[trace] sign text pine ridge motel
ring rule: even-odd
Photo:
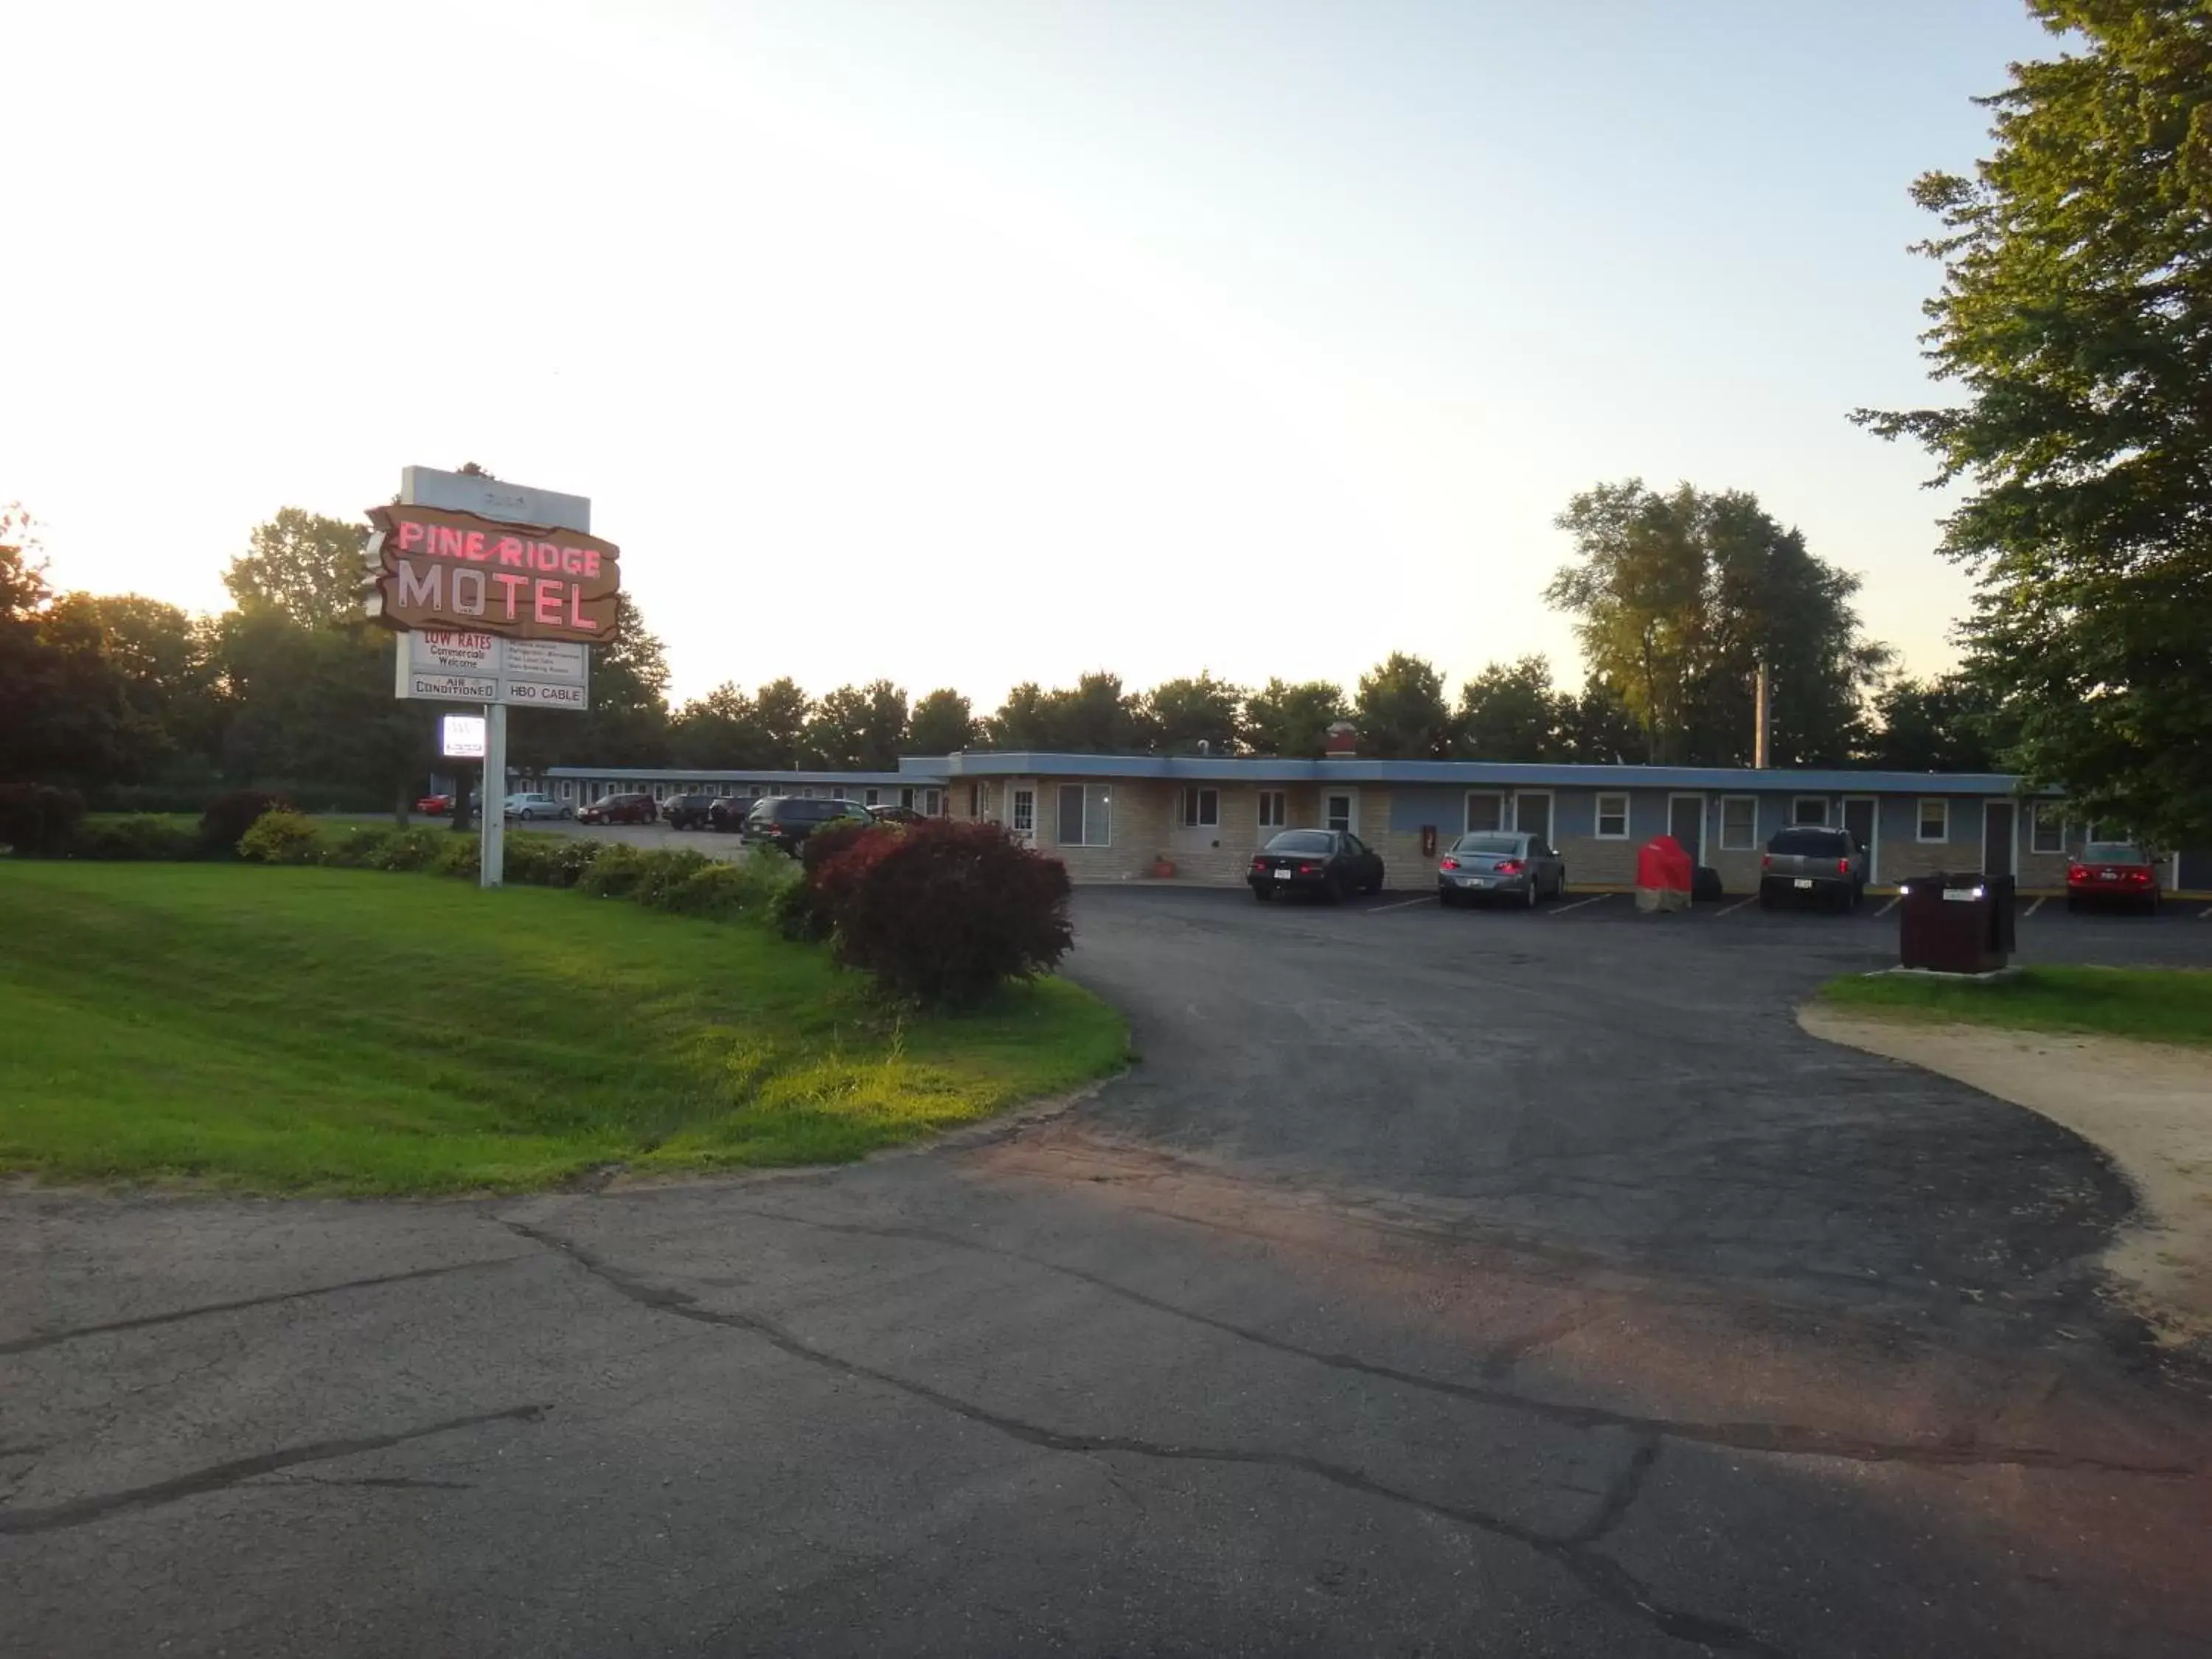
[[[403,699],[483,702],[485,710],[480,884],[499,885],[502,874],[507,710],[511,705],[584,710],[588,705],[588,646],[612,640],[618,626],[619,549],[589,532],[589,499],[500,483],[480,476],[404,468],[399,502],[368,510],[374,531],[368,551],[374,583],[367,602],[369,615],[396,632],[395,695]]]

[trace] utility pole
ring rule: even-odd
[[[1755,686],[1755,725],[1753,765],[1757,769],[1767,769],[1770,764],[1771,702],[1771,678],[1768,662],[1763,653],[1758,661]]]

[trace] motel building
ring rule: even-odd
[[[1869,887],[1887,890],[1916,876],[1966,870],[2014,876],[2024,893],[2063,893],[2067,866],[2094,827],[2069,821],[2057,800],[2025,796],[2009,775],[1382,760],[1343,752],[1313,759],[965,751],[902,760],[898,773],[733,773],[556,767],[527,784],[579,805],[615,793],[824,795],[963,819],[1001,822],[1027,843],[1062,860],[1078,883],[1170,878],[1192,884],[1238,884],[1256,850],[1284,828],[1348,830],[1383,857],[1389,886],[1416,891],[1433,887],[1437,855],[1463,831],[1506,830],[1541,835],[1564,854],[1571,886],[1590,891],[1632,887],[1638,847],[1669,833],[1734,896],[1754,894],[1765,844],[1784,827],[1808,824],[1845,827],[1869,852]],[[2185,852],[2161,860],[2165,891],[2212,893],[2212,852]]]

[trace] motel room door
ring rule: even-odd
[[[1690,856],[1694,866],[1705,864],[1705,802],[1703,794],[1671,794],[1668,802],[1668,832]]]
[[[2015,808],[2012,801],[1992,799],[1985,801],[1982,873],[1990,876],[2011,876],[2014,875]]]
[[[1359,835],[1358,811],[1358,795],[1355,789],[1325,790],[1322,796],[1324,823],[1326,829]]]
[[[1035,779],[1018,778],[1010,781],[1007,786],[1007,811],[1006,821],[1007,828],[1024,845],[1034,848],[1036,844],[1036,814],[1037,787]]]
[[[1844,798],[1843,805],[1844,827],[1867,855],[1866,878],[1869,884],[1880,880],[1878,837],[1878,803],[1874,797],[1852,796]]]

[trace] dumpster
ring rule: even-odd
[[[1941,872],[1913,878],[1900,887],[1900,963],[1905,969],[1965,975],[1987,974],[2004,968],[2016,945],[2014,878],[1972,872]]]
[[[1638,910],[1645,913],[1688,909],[1691,901],[1694,878],[1692,859],[1674,837],[1663,835],[1646,843],[1638,850],[1636,901]]]

